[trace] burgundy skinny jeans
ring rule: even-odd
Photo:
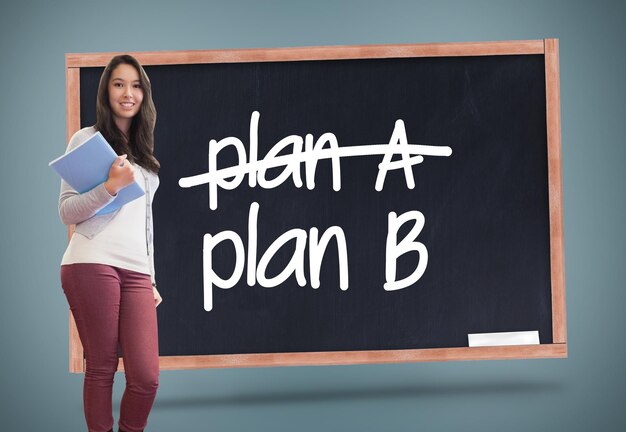
[[[158,338],[156,310],[150,275],[107,265],[79,263],[61,266],[61,280],[63,289],[76,322],[79,336],[84,348],[86,363],[83,392],[84,412],[89,432],[106,432],[113,428],[114,422],[112,411],[112,391],[114,376],[118,366],[118,341],[121,345],[126,381],[126,387],[121,401],[119,427],[127,432],[138,432],[144,429],[157,392],[159,376]]]

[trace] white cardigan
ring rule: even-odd
[[[79,194],[62,180],[59,202],[59,213],[62,221],[66,224],[76,223],[76,228],[63,257],[61,265],[76,263],[96,263],[110,265],[151,275],[153,284],[155,280],[153,244],[152,201],[159,184],[157,175],[137,165],[131,165],[135,171],[135,177],[146,192],[145,195],[123,206],[115,212],[100,216],[94,214],[113,200],[102,184],[83,194]],[[79,145],[96,132],[93,127],[87,127],[77,132],[71,139],[67,149],[69,151]]]

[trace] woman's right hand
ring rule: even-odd
[[[126,161],[127,156],[126,154],[118,156],[113,163],[110,168],[107,181],[105,183],[105,187],[109,194],[113,196],[117,194],[117,192],[133,182],[135,180],[134,175],[134,171],[130,163]]]

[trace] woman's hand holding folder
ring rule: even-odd
[[[105,187],[111,196],[115,196],[119,190],[135,181],[134,171],[130,163],[124,162],[128,155],[124,154],[125,155],[118,156],[113,163],[109,171],[108,178],[105,182]]]

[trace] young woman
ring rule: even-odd
[[[157,174],[160,166],[153,154],[153,134],[156,118],[156,112],[152,99],[150,82],[142,66],[131,55],[119,55],[110,60],[101,77],[97,97],[96,125],[79,130],[70,140],[67,151],[71,150],[99,130],[119,156],[111,166],[107,180],[87,193],[79,194],[62,180],[59,202],[59,213],[64,225],[77,224],[61,263],[61,280],[63,289],[76,322],[86,359],[83,398],[86,422],[89,432],[112,432],[114,421],[112,414],[112,387],[118,364],[118,341],[121,346],[126,378],[126,387],[121,401],[119,431],[138,432],[144,429],[158,388],[159,368],[156,307],[161,301],[154,278],[151,204],[159,183]],[[126,204],[112,214],[96,215],[99,210],[111,202],[119,190],[136,180],[145,189],[145,195]]]

